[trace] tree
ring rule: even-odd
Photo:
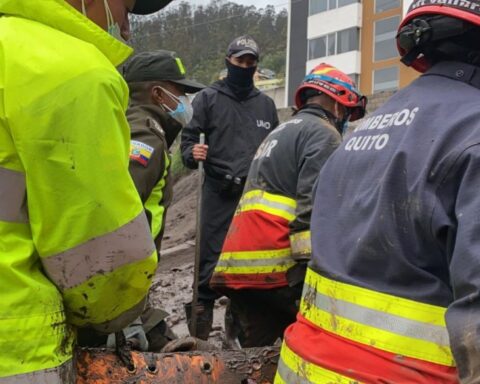
[[[279,74],[285,74],[287,21],[288,17],[287,12],[283,8],[278,14],[273,6],[268,6],[264,9],[258,9],[254,6],[246,6],[223,0],[213,0],[206,6],[193,6],[188,2],[181,2],[177,7],[168,9],[149,16],[131,16],[132,39],[131,43],[137,53],[144,51],[162,49],[176,51],[187,69],[189,77],[201,82],[208,84],[217,79],[220,72],[225,66],[224,61],[227,46],[235,37],[246,34],[251,35],[258,43],[261,49],[261,59],[260,66],[270,69]]]

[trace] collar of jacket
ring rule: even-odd
[[[325,122],[328,127],[333,129],[337,132],[341,134],[337,128],[335,127],[334,116],[329,112],[320,106],[315,104],[307,104],[299,110],[296,114],[300,114],[305,113],[313,115],[319,118]]]
[[[439,63],[435,65],[426,72],[421,76],[424,77],[434,75],[446,77],[469,84],[479,89],[480,89],[480,67],[470,64],[454,61],[445,61]]]
[[[254,97],[260,94],[260,91],[256,88],[254,87],[250,93],[245,99],[241,100],[239,99],[225,82],[224,80],[219,80],[214,83],[210,86],[211,88],[216,90],[219,92],[224,94],[237,101],[245,101]]]
[[[63,0],[0,0],[0,13],[7,15],[19,17],[35,21],[53,28],[96,46],[109,60],[115,66],[117,66],[127,59],[133,51],[132,48],[124,44],[111,36],[105,31],[94,23]]]
[[[150,118],[156,122],[161,126],[161,131],[158,132],[164,137],[167,143],[167,147],[170,148],[181,129],[183,127],[159,106],[151,104],[139,104],[132,102],[127,111],[127,117],[130,123],[138,119],[143,124],[146,118]]]
[[[312,114],[316,116],[329,123],[331,123],[329,117],[329,113],[322,108],[321,106],[312,104],[306,104],[305,106],[298,110],[297,114],[304,113]]]

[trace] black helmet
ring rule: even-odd
[[[168,5],[172,0],[136,0],[135,6],[134,7],[131,13],[135,14],[144,15],[156,12],[161,9]]]
[[[478,56],[480,52],[472,50],[472,46],[468,46],[467,41],[473,41],[475,47],[480,38],[477,32],[480,25],[480,0],[473,0],[466,2],[459,1],[454,4],[441,3],[437,0],[415,0],[411,5],[405,17],[399,27],[397,37],[397,47],[402,58],[402,62],[420,72],[424,72],[433,64],[428,61],[428,53],[445,57],[462,58]],[[468,39],[466,33],[470,33]]]

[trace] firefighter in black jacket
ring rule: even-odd
[[[211,281],[211,287],[225,294],[231,299],[231,311],[237,324],[238,338],[242,347],[259,347],[273,344],[282,335],[286,327],[295,321],[307,263],[311,255],[310,236],[310,221],[312,206],[312,190],[322,167],[334,150],[339,146],[346,121],[361,118],[365,111],[366,99],[361,96],[348,76],[337,69],[327,64],[319,64],[305,79],[296,92],[296,103],[299,110],[290,120],[281,125],[266,138],[258,149],[250,168],[245,189],[225,240],[221,255]]]
[[[209,282],[220,254],[225,236],[242,193],[249,167],[257,148],[263,140],[278,124],[278,117],[273,100],[254,87],[253,79],[259,58],[259,51],[256,43],[250,36],[242,36],[237,38],[229,45],[226,60],[228,72],[226,79],[216,82],[199,93],[193,101],[194,113],[192,121],[183,131],[181,146],[183,161],[187,167],[196,168],[198,161],[205,160],[205,180],[203,188],[201,227],[201,252],[199,290],[199,305],[195,312],[198,314],[196,336],[206,340],[211,329],[214,300],[220,296],[209,287]],[[198,145],[200,133],[205,133],[206,145]],[[188,319],[192,307],[187,304],[186,310]]]
[[[480,112],[480,1],[414,0],[398,29],[397,44],[403,63],[424,74],[399,91],[355,129],[329,159],[318,178],[311,223],[312,239],[312,256],[306,274],[304,292],[296,322],[286,329],[275,383],[345,383],[472,384],[480,383]]]

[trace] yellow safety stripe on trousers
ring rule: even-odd
[[[295,258],[299,256],[306,255],[311,255],[311,234],[310,229],[306,231],[299,232],[291,235],[290,238],[292,253],[293,257]]]
[[[320,275],[308,268],[306,276],[303,295],[300,307],[300,313],[308,320],[317,326],[328,331],[348,339],[389,352],[447,366],[456,366],[449,345],[449,339],[444,318],[446,309],[441,307],[418,302],[331,280]]]
[[[25,204],[26,194],[26,188],[25,175],[20,172],[1,167],[0,168],[0,220],[2,221],[18,223],[28,223],[28,218]]]
[[[284,341],[282,346],[281,353],[274,384],[329,384],[333,383],[338,384],[360,384],[360,382],[351,378],[341,375],[337,373],[315,365],[306,361],[292,351]]]
[[[236,252],[226,252],[222,253],[215,269],[215,273],[244,274],[252,274],[263,273],[282,272],[286,271],[296,263],[291,257],[290,247],[285,249],[273,250],[250,251]]]
[[[258,210],[281,217],[289,221],[291,221],[295,219],[296,200],[284,196],[273,194],[260,190],[252,190],[245,193],[242,197],[237,210],[237,214],[240,212],[245,212],[253,210]]]

